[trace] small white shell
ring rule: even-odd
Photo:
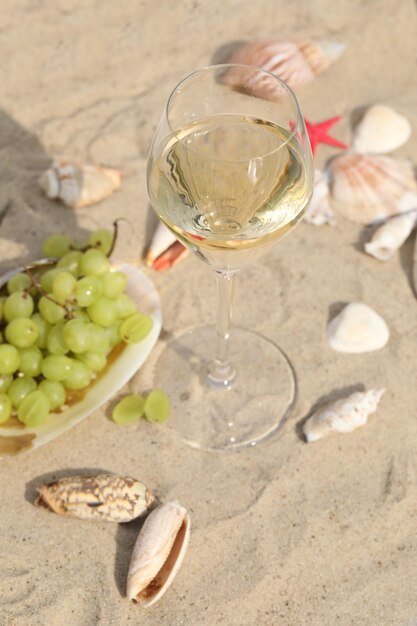
[[[261,40],[244,44],[233,53],[227,62],[258,67],[275,74],[284,81],[292,88],[311,82],[317,75],[325,71],[344,51],[345,45],[338,42],[305,40],[297,42],[289,41]],[[277,81],[269,80],[266,74],[263,78],[249,69],[235,68],[227,72],[225,80],[228,84],[238,87],[243,85],[257,93],[262,93],[263,97],[269,98],[282,93]]]
[[[383,318],[370,307],[362,303],[350,303],[335,317],[329,323],[327,329],[327,334],[330,347],[336,351],[348,353],[363,353],[378,350],[385,346],[389,338],[389,330]]]
[[[365,243],[364,248],[366,253],[381,261],[386,261],[390,259],[406,240],[416,224],[417,218],[417,211],[396,216],[389,220],[377,229],[369,242]]]
[[[407,118],[397,112],[389,106],[382,104],[375,104],[367,109],[365,114],[354,130],[353,139],[353,147],[356,152],[372,154],[390,152],[406,143],[411,135],[412,131],[411,125]]]
[[[155,232],[150,245],[144,258],[146,265],[160,271],[167,269],[171,267],[188,254],[189,250],[180,243],[172,233],[162,222],[158,222]]]
[[[314,442],[334,432],[346,433],[352,431],[366,423],[368,416],[376,411],[379,402],[386,389],[379,389],[366,392],[354,392],[346,398],[333,402],[329,403],[314,413],[305,423],[303,429],[307,442]]]
[[[78,208],[100,202],[121,186],[121,171],[89,165],[79,165],[56,160],[50,168],[43,173],[39,180],[39,184],[48,198],[61,200],[67,207]]]
[[[412,163],[404,159],[395,159],[391,157],[378,155],[364,155],[349,153],[333,158],[328,165],[331,179],[331,203],[333,208],[352,221],[362,224],[370,224],[380,222],[391,216],[412,210],[417,207],[417,184],[414,174]]]
[[[182,563],[189,540],[190,528],[190,519],[186,509],[176,501],[159,506],[146,519],[140,532],[134,547],[129,568],[127,582],[127,596],[130,600],[134,600],[144,606],[150,606],[159,600],[171,584]]]
[[[329,203],[329,189],[326,177],[320,170],[316,169],[315,172],[314,189],[312,198],[309,206],[304,216],[304,221],[310,224],[318,226],[323,225],[327,223],[333,225],[335,224],[335,217]]]

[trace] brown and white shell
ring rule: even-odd
[[[110,195],[121,186],[121,171],[89,165],[81,165],[60,161],[55,161],[50,168],[43,173],[39,180],[39,184],[48,198],[61,200],[67,206],[73,208],[79,208],[97,203],[101,201]]]
[[[182,245],[171,232],[162,222],[158,222],[154,235],[144,258],[146,265],[158,271],[162,271],[168,269],[177,263],[189,253],[189,249]]]
[[[414,174],[412,163],[404,159],[395,159],[391,157],[379,155],[363,155],[350,153],[336,157],[330,161],[328,168],[330,174],[331,206],[345,217],[357,223],[366,224],[376,223],[396,214],[409,211],[417,207],[417,184]]]
[[[297,42],[291,41],[261,40],[244,44],[233,52],[227,63],[249,65],[264,69],[278,76],[292,88],[311,82],[316,76],[328,69],[331,63],[337,59],[345,49],[345,45],[337,42],[306,40]],[[275,94],[275,90],[278,90],[277,95],[281,95],[280,85],[275,84],[279,81],[268,80],[268,75],[262,77],[244,68],[236,68],[228,71],[224,81],[229,84],[238,88],[243,86],[257,93],[261,93],[267,99],[271,99]]]
[[[389,329],[384,319],[369,306],[363,303],[350,303],[335,317],[328,323],[327,332],[328,341],[331,348],[339,352],[355,354],[375,351],[383,348],[387,343],[389,339]]]
[[[366,253],[381,261],[388,261],[403,244],[411,233],[417,222],[417,210],[411,212],[398,215],[390,219],[380,226],[374,233],[370,241],[364,244],[364,248]]]
[[[329,189],[327,179],[321,170],[315,169],[314,190],[310,204],[304,216],[304,221],[310,224],[317,226],[328,224],[334,225],[336,220],[329,203]]]
[[[177,502],[173,501],[160,506],[150,513],[142,527],[134,547],[129,568],[127,582],[127,597],[144,606],[150,606],[159,600],[171,584],[182,563],[188,545],[190,532],[190,519],[186,509]]]
[[[47,485],[41,485],[38,489],[39,495],[35,502],[37,506],[49,509],[57,514],[87,520],[109,521],[118,523],[131,521],[146,512],[154,500],[153,496],[143,483],[131,477],[123,477],[111,474],[103,474],[95,476],[70,476],[62,478]]]
[[[345,433],[350,432],[365,424],[369,415],[375,412],[385,389],[379,389],[366,392],[355,392],[347,397],[334,402],[330,402],[313,414],[304,424],[303,429],[307,442],[313,442],[333,433]]]
[[[412,132],[411,124],[408,119],[390,107],[384,104],[375,104],[367,109],[360,122],[356,125],[353,135],[353,148],[357,153],[368,154],[386,153],[396,149],[406,143],[410,137]]]

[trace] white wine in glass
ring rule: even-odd
[[[173,407],[171,421],[175,430],[192,446],[209,450],[228,450],[255,444],[275,432],[287,415],[295,397],[295,380],[289,360],[275,345],[255,333],[240,329],[229,330],[233,279],[237,270],[256,259],[300,221],[312,193],[312,159],[306,131],[295,97],[287,86],[275,76],[257,68],[223,65],[198,70],[182,81],[170,96],[155,137],[148,165],[148,187],[152,205],[158,216],[183,244],[216,270],[218,278],[218,327],[200,327],[176,336],[167,347],[156,368],[157,384],[170,394]],[[241,68],[243,84],[235,85]],[[233,71],[233,86],[227,81],[228,73]]]

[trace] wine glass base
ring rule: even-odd
[[[237,372],[229,387],[210,384],[208,376],[209,363],[213,359],[216,342],[215,328],[211,326],[202,326],[171,338],[156,364],[154,385],[168,393],[171,403],[170,427],[191,447],[211,451],[232,451],[243,447],[256,445],[276,432],[289,414],[295,400],[296,384],[293,368],[284,353],[268,339],[248,330],[233,328],[230,341],[230,360]]]

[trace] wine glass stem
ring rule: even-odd
[[[210,385],[220,388],[229,388],[235,377],[235,370],[229,360],[229,346],[231,319],[231,308],[233,292],[234,272],[227,272],[217,271],[217,316],[216,339],[216,347],[215,358],[210,364],[208,370],[208,380]]]

